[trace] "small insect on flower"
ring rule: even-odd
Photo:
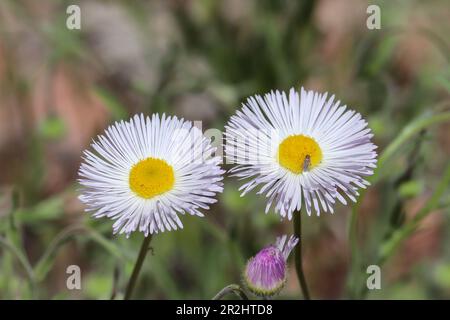
[[[307,172],[309,169],[311,162],[311,157],[308,153],[305,157],[303,164],[303,172]]]
[[[286,263],[290,253],[298,242],[298,238],[291,236],[288,242],[286,243],[287,236],[283,235],[282,237],[278,237],[275,245],[268,246],[260,251],[248,261],[244,274],[244,281],[247,288],[254,294],[263,297],[270,297],[279,293],[282,289],[286,281],[287,275],[287,263]]]
[[[250,97],[240,110],[231,117],[226,127],[226,143],[225,150],[227,163],[237,164],[230,171],[231,175],[243,179],[250,179],[241,186],[242,196],[259,186],[258,194],[265,194],[268,199],[266,209],[266,214],[273,205],[276,212],[290,220],[294,211],[300,211],[303,206],[309,216],[314,210],[318,216],[321,211],[333,213],[336,199],[346,205],[348,198],[355,202],[358,194],[358,188],[366,188],[370,183],[363,178],[373,174],[373,170],[376,166],[376,147],[371,141],[373,134],[360,114],[343,106],[331,96],[303,90],[299,93],[292,88],[288,95],[277,91],[261,96]]]
[[[92,211],[95,218],[108,217],[116,221],[113,226],[114,233],[125,233],[128,237],[131,232],[138,230],[146,235],[150,234],[178,229],[183,227],[178,215],[186,212],[192,215],[203,216],[199,209],[209,209],[209,205],[216,202],[215,196],[223,190],[221,179],[224,172],[219,166],[221,158],[214,155],[215,149],[207,138],[203,136],[201,130],[193,126],[192,122],[174,117],[159,116],[155,114],[150,118],[138,114],[127,122],[122,121],[112,125],[92,143],[93,152],[86,150],[84,154],[84,160],[79,169],[79,182],[83,188],[79,198],[87,207],[86,211]]]

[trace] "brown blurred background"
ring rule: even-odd
[[[366,26],[368,2],[359,0],[258,1],[254,0],[205,1],[63,1],[1,0],[0,7],[0,237],[0,298],[98,299],[120,294],[129,276],[142,236],[136,233],[129,239],[112,236],[111,221],[90,219],[77,199],[76,180],[82,152],[114,120],[125,119],[136,113],[168,113],[203,122],[203,128],[221,128],[247,96],[272,90],[304,87],[334,93],[345,104],[363,114],[373,131],[380,153],[417,118],[449,113],[450,77],[450,7],[448,1],[375,1],[381,9],[381,30],[369,30]],[[384,165],[379,181],[370,188],[359,209],[358,229],[359,265],[352,265],[348,229],[351,207],[339,206],[336,214],[305,219],[303,243],[306,253],[306,274],[314,298],[450,298],[449,192],[447,188],[438,207],[421,222],[420,227],[382,267],[382,289],[363,293],[365,267],[374,262],[383,243],[414,216],[434,192],[450,156],[450,124],[443,121],[421,131],[405,143]],[[282,233],[290,233],[292,226],[272,213],[264,215],[264,200],[253,195],[244,199],[239,197],[237,181],[226,178],[225,193],[204,220],[184,216],[185,230],[155,236],[154,255],[147,259],[136,298],[209,298],[227,284],[240,281],[241,271],[247,259]],[[82,272],[82,290],[69,291],[66,287],[66,267],[72,264],[80,265]],[[66,8],[75,3],[81,8],[81,30],[68,30]],[[298,298],[300,293],[292,267],[291,274],[281,298]]]

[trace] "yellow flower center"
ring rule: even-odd
[[[147,199],[160,195],[172,189],[175,182],[174,170],[168,163],[163,160],[149,157],[139,162],[132,167],[129,176],[129,183],[131,190],[141,197]]]
[[[319,146],[315,140],[309,137],[302,135],[293,135],[284,139],[279,146],[278,153],[278,161],[280,165],[294,173],[299,174],[305,171],[308,171],[318,165],[322,160],[322,152]]]

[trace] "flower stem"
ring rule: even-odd
[[[35,273],[26,256],[22,251],[11,242],[7,240],[7,239],[0,236],[0,248],[4,248],[10,251],[20,263],[26,272],[28,279],[32,297],[33,299],[35,294],[36,284]]]
[[[213,300],[220,300],[226,295],[230,293],[234,293],[236,295],[242,300],[249,300],[247,296],[243,290],[239,285],[235,284],[230,284],[217,293],[212,299]]]
[[[294,212],[294,233],[297,238],[301,239],[295,248],[295,265],[298,278],[301,289],[305,300],[310,300],[310,296],[303,269],[302,258],[302,244],[303,240],[301,237],[301,212]]]
[[[373,176],[366,178],[372,185],[378,182],[382,177],[382,169],[386,171],[384,166],[395,154],[400,149],[413,137],[424,130],[435,125],[450,121],[450,111],[445,111],[440,113],[424,117],[422,116],[414,120],[403,128],[401,132],[397,136],[384,150],[381,154],[377,163],[377,167],[374,171]],[[349,287],[351,295],[355,285],[356,287],[359,280],[361,267],[361,257],[358,255],[361,249],[357,239],[357,230],[360,206],[364,199],[367,189],[363,189],[360,193],[358,200],[353,206],[350,217],[349,234],[349,240],[351,247],[351,266]],[[439,108],[448,106],[447,102],[446,102]]]
[[[136,282],[142,266],[149,248],[150,243],[152,239],[152,235],[150,234],[149,236],[145,237],[142,243],[138,257],[134,266],[133,271],[131,276],[125,293],[124,300],[129,300],[132,294],[135,287]]]
[[[422,221],[439,206],[439,202],[447,190],[450,183],[450,161],[449,161],[440,181],[435,190],[431,196],[424,205],[414,217],[414,218],[393,233],[381,247],[379,257],[378,265],[384,264],[388,258],[390,258],[395,252],[403,241],[416,231]]]

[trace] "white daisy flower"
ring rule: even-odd
[[[192,122],[174,117],[159,116],[155,114],[150,118],[138,114],[127,122],[122,121],[112,125],[91,144],[95,152],[84,151],[84,161],[79,168],[79,183],[84,187],[80,199],[87,207],[86,211],[92,211],[95,218],[108,217],[116,221],[113,226],[114,233],[124,233],[128,235],[137,229],[146,235],[150,234],[178,229],[183,227],[178,215],[186,212],[192,215],[203,216],[199,209],[209,209],[209,205],[216,202],[215,195],[223,190],[221,181],[223,172],[219,166],[221,159],[213,155],[215,148],[210,144],[210,140],[203,136],[201,130],[193,126]]]
[[[226,127],[226,144],[225,148],[227,163],[238,164],[229,172],[241,179],[251,179],[240,188],[242,195],[259,186],[258,194],[265,194],[268,199],[266,214],[273,204],[276,212],[290,220],[293,212],[304,207],[309,216],[313,210],[319,215],[322,210],[333,213],[336,199],[346,205],[346,197],[355,202],[358,195],[358,188],[364,188],[369,184],[363,177],[373,174],[373,170],[376,166],[376,147],[371,141],[373,134],[360,114],[340,105],[340,101],[334,101],[334,96],[328,99],[326,94],[321,94],[310,91],[306,91],[302,88],[300,94],[291,88],[288,96],[284,93],[274,92],[261,96],[250,97],[240,110],[232,116]]]

